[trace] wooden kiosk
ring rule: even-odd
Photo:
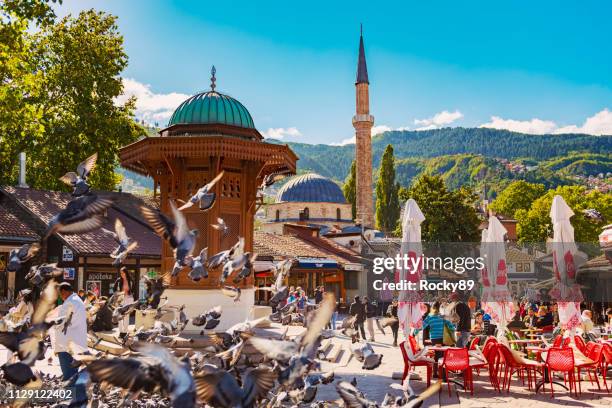
[[[186,200],[201,187],[223,170],[225,174],[214,190],[217,195],[217,200],[213,208],[205,213],[196,205],[186,210],[185,214],[190,228],[198,228],[200,232],[195,252],[207,246],[209,256],[232,246],[241,237],[245,237],[245,251],[253,251],[254,214],[261,203],[257,191],[265,176],[275,172],[295,173],[297,157],[288,146],[266,143],[255,127],[250,113],[238,100],[215,91],[215,72],[213,67],[210,91],[199,93],[184,101],[174,112],[167,127],[159,132],[159,136],[144,138],[120,149],[120,160],[122,166],[139,174],[152,177],[154,181],[155,191],[159,190],[162,212],[169,214],[169,200]],[[188,315],[194,315],[220,303],[224,309],[222,326],[227,327],[244,320],[248,315],[253,304],[253,276],[241,284],[242,294],[240,302],[233,304],[232,300],[222,295],[219,288],[219,271],[211,271],[209,277],[197,283],[190,281],[185,269],[171,283],[171,288],[167,292],[170,304],[185,304]],[[162,247],[162,274],[172,269],[174,261],[171,247],[165,242]],[[220,232],[209,226],[219,218],[223,218],[229,227],[229,232],[224,238]]]

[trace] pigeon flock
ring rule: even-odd
[[[404,388],[402,397],[387,396],[379,403],[370,400],[359,390],[355,381],[345,382],[332,372],[322,372],[319,358],[322,338],[332,338],[334,333],[325,330],[336,308],[336,296],[327,292],[319,305],[308,313],[298,313],[295,303],[286,304],[289,292],[285,282],[296,260],[288,257],[276,265],[274,283],[268,289],[272,295],[270,304],[275,312],[269,316],[240,323],[222,332],[215,330],[224,317],[221,306],[214,307],[190,318],[185,314],[185,306],[169,305],[164,293],[167,288],[167,277],[145,278],[146,298],[125,304],[123,292],[118,291],[108,298],[100,298],[87,308],[88,336],[92,348],[85,350],[71,347],[75,365],[80,371],[68,380],[38,372],[33,368],[36,362],[44,359],[50,344],[49,332],[56,327],[65,332],[71,323],[71,315],[50,318],[58,300],[58,286],[64,272],[54,264],[40,264],[22,272],[23,266],[38,254],[41,244],[25,244],[9,254],[7,269],[23,274],[38,298],[30,319],[19,326],[0,326],[0,344],[13,353],[9,361],[0,367],[0,389],[75,389],[70,400],[47,403],[25,399],[7,400],[0,392],[0,406],[109,407],[219,407],[223,408],[256,407],[417,407],[440,388],[435,384],[419,396],[411,395]],[[189,269],[188,277],[196,282],[209,278],[208,270],[220,269],[219,289],[235,302],[240,302],[241,290],[237,285],[252,275],[256,255],[245,251],[244,237],[229,249],[208,257],[207,248],[202,248],[195,257],[197,230],[190,230],[182,211],[198,203],[201,211],[212,209],[216,199],[213,187],[224,176],[223,171],[179,208],[169,201],[171,217],[145,206],[140,210],[154,231],[170,244],[174,251],[175,265],[170,273],[172,278],[185,268]],[[55,233],[80,234],[100,228],[104,222],[106,209],[114,202],[111,198],[96,194],[89,186],[88,179],[95,166],[97,155],[94,154],[60,179],[73,187],[72,200],[51,219],[43,240]],[[141,327],[116,342],[124,347],[124,353],[118,356],[94,350],[102,340],[92,328],[98,314],[109,313],[114,324],[138,309],[155,315],[155,323],[149,330]],[[120,220],[116,220],[112,234],[118,245],[111,255],[117,268],[138,245],[137,240],[130,237]],[[380,366],[383,356],[375,352],[371,345],[353,337],[352,357],[363,363],[363,370],[373,370]],[[257,329],[271,323],[304,324],[303,334],[289,339],[287,333],[263,336]],[[317,400],[317,386],[334,382],[339,398],[333,401]],[[201,330],[200,335],[188,340],[180,336],[189,322]],[[176,344],[197,341],[200,347],[188,350],[175,348]],[[225,236],[229,229],[222,219],[212,226]],[[261,188],[269,186],[284,175],[267,176]],[[344,332],[353,330],[351,323],[344,321]],[[173,321],[161,318],[168,313],[173,313]]]

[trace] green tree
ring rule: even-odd
[[[356,164],[354,159],[351,165],[350,171],[348,175],[345,180],[343,187],[343,193],[347,202],[351,204],[352,219],[354,220],[356,217]]]
[[[546,193],[545,188],[543,184],[535,184],[520,180],[512,183],[498,195],[496,199],[491,203],[490,208],[497,213],[514,218],[516,211],[521,209],[528,210],[534,201]]]
[[[375,190],[376,192],[376,224],[379,229],[386,232],[391,232],[395,230],[399,216],[400,211],[398,194],[399,186],[395,180],[395,164],[394,153],[392,145],[387,145],[382,158]]]
[[[574,237],[576,242],[594,243],[598,241],[598,236],[602,229],[612,218],[612,196],[598,191],[587,192],[583,186],[562,186],[550,191],[534,201],[528,210],[523,209],[516,211],[518,242],[531,243],[545,243],[548,237],[552,237],[552,222],[550,216],[550,212],[554,195],[561,195],[575,214],[570,220],[574,230]],[[586,217],[583,211],[587,209],[595,209],[602,214],[602,220],[594,220]]]
[[[114,189],[117,180],[114,170],[118,163],[117,149],[145,134],[144,129],[133,121],[135,99],[129,99],[125,104],[118,104],[116,99],[123,91],[120,75],[127,64],[127,56],[123,49],[123,39],[119,33],[114,16],[92,10],[82,12],[76,17],[70,15],[59,21],[48,15],[37,24],[38,18],[29,11],[29,21],[24,16],[20,19],[22,27],[17,31],[19,39],[14,42],[21,47],[8,49],[0,46],[3,59],[2,72],[3,78],[15,78],[14,82],[3,80],[0,89],[0,184],[12,184],[16,178],[18,152],[25,151],[28,155],[28,183],[36,188],[67,189],[57,178],[67,171],[73,170],[80,161],[94,152],[98,152],[98,163],[91,180],[93,187],[99,189]],[[3,12],[16,15],[4,7]],[[36,29],[29,28],[35,23]]]
[[[412,198],[416,201],[425,216],[425,220],[421,225],[422,237],[423,241],[433,243],[472,242],[480,241],[480,233],[479,229],[480,219],[476,211],[475,205],[477,198],[473,191],[467,188],[463,188],[453,191],[448,190],[441,176],[437,175],[422,174],[413,184],[410,188],[400,188],[399,196],[402,202]],[[401,224],[395,232],[401,236]]]

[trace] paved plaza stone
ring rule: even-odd
[[[529,390],[514,375],[509,394],[505,392],[499,393],[491,388],[487,371],[482,369],[479,377],[474,374],[474,396],[452,385],[450,398],[445,383],[440,393],[425,402],[424,407],[461,407],[480,408],[513,406],[517,407],[526,407],[536,403],[538,407],[572,406],[577,407],[612,407],[612,393],[607,393],[602,383],[602,390],[598,390],[596,385],[586,381],[582,381],[582,395],[578,399],[560,387],[555,387],[555,397],[551,398],[549,388],[537,394]],[[375,341],[371,342],[376,353],[382,353],[384,356],[380,367],[371,371],[362,370],[360,362],[350,356],[350,339],[337,332],[332,342],[341,346],[343,350],[336,363],[322,361],[322,371],[334,371],[336,378],[333,384],[319,386],[317,401],[338,401],[338,395],[335,389],[335,383],[340,380],[350,381],[355,377],[359,388],[371,400],[381,402],[386,394],[401,395],[401,391],[391,388],[391,384],[401,382],[392,378],[393,373],[403,373],[403,362],[401,352],[398,347],[392,347],[392,337],[390,330],[384,335],[377,331]],[[51,365],[46,360],[37,362],[36,369],[49,374],[61,374],[57,358],[53,358]],[[413,379],[410,383],[417,394],[426,389],[424,368],[418,367],[416,371],[424,380]],[[275,324],[270,328],[261,331],[270,334],[281,334],[286,328],[282,326]],[[301,334],[304,328],[297,326],[289,326],[287,334],[290,338]],[[0,349],[0,365],[6,361],[6,353]],[[609,376],[609,388],[612,383]]]

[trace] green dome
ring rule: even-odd
[[[183,124],[221,124],[251,129],[255,129],[253,120],[247,109],[237,100],[229,96],[213,91],[209,91],[197,94],[184,101],[174,112],[170,119],[168,126]]]

